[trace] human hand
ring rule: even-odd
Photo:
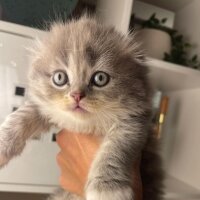
[[[57,161],[59,166],[61,170],[60,183],[63,189],[79,195],[80,196],[84,196],[84,190],[85,184],[87,180],[87,176],[92,162],[99,147],[101,143],[101,138],[97,136],[86,135],[74,133],[64,130],[62,130],[57,136],[57,142],[61,149],[61,150],[57,156]],[[134,183],[133,188],[135,195],[136,200],[142,200],[142,186],[140,176],[140,168],[139,166],[140,162],[135,164],[134,169],[133,177]]]

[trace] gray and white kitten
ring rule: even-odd
[[[8,116],[5,121],[0,127],[0,164],[4,165],[13,157],[21,153],[27,141],[31,136],[40,134],[47,131],[51,126],[55,126],[82,133],[102,135],[104,139],[90,169],[87,183],[85,187],[85,196],[86,200],[134,200],[134,195],[132,188],[132,181],[131,177],[133,163],[139,158],[149,136],[151,113],[151,90],[149,81],[147,77],[147,69],[140,63],[141,55],[136,43],[130,35],[123,35],[117,32],[114,28],[103,26],[94,19],[83,17],[78,20],[67,23],[57,23],[53,25],[45,40],[39,43],[38,47],[34,50],[35,54],[31,67],[29,78],[29,84],[30,100],[16,111]],[[56,200],[77,200],[81,198],[63,191],[50,198]],[[148,199],[160,200],[160,189],[153,193],[150,184],[147,193],[149,189],[152,196],[146,194]]]

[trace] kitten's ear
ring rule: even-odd
[[[50,127],[50,124],[49,124],[47,119],[41,115],[38,109],[35,105],[30,102],[26,102],[26,104],[22,106],[8,116],[7,117],[0,127],[0,166],[2,166],[6,164],[13,157],[20,154],[24,148],[27,138],[28,140],[31,136],[40,134],[43,132],[47,132]]]

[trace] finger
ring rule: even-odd
[[[74,170],[70,170],[72,169],[71,165],[68,165],[68,162],[65,161],[62,156],[59,155],[61,154],[58,154],[57,159],[58,164],[61,172],[60,175],[59,182],[62,187],[66,189],[71,190],[75,187],[77,187],[77,184],[81,181],[77,179],[79,178],[78,177]]]
[[[62,176],[61,176],[59,180],[59,182],[62,188],[67,191],[74,193],[80,196],[84,196],[84,189],[82,184],[79,184],[80,182],[76,180],[73,177],[69,178],[68,176],[66,180],[66,177]]]
[[[98,148],[102,138],[100,137],[88,135],[71,132],[65,129],[62,129],[56,136],[56,140],[58,144],[61,148],[66,148],[66,144],[70,144],[71,148],[72,147],[74,146],[72,144],[76,145],[79,144],[79,145],[87,147],[94,149],[96,149]],[[77,142],[78,140],[78,143]]]
[[[64,130],[62,130],[57,134],[56,135],[56,141],[58,145],[62,148],[66,146],[66,140],[67,142],[70,138],[69,135],[70,133],[66,130],[62,129]]]
[[[64,158],[71,158],[71,162],[72,160],[74,164],[81,164],[80,161],[80,159],[83,165],[88,165],[92,159],[91,156],[93,157],[94,152],[98,147],[96,143],[90,140],[93,139],[90,137],[89,139],[87,136],[79,134],[71,134],[65,130],[64,130],[60,132],[59,133],[57,137],[57,142],[61,149]],[[70,134],[70,138],[69,136]]]
[[[67,160],[64,156],[63,158],[62,152],[59,152],[56,157],[57,162],[59,167],[62,173],[64,171],[69,171],[71,174],[73,171],[71,165],[71,164],[70,160]]]
[[[75,157],[75,159],[78,155],[79,159],[81,157],[80,155],[82,152],[83,151],[82,146],[82,142],[81,135],[72,133],[67,131],[68,130],[63,130],[57,134],[56,140],[59,146],[63,152],[66,156]]]
[[[85,182],[83,183],[80,175],[76,173],[76,170],[71,170],[72,166],[71,164],[69,165],[68,166],[68,162],[65,161],[62,156],[62,153],[59,153],[57,156],[57,161],[61,170],[61,174],[59,180],[59,182],[62,187],[63,188],[69,191],[74,192],[80,195],[81,194],[83,194],[83,187],[85,184]]]
[[[61,176],[63,174],[70,174],[77,177],[80,177],[85,180],[84,177],[86,177],[88,172],[87,170],[88,168],[81,167],[83,166],[78,162],[77,163],[77,159],[76,158],[74,161],[73,156],[71,160],[69,156],[67,159],[64,155],[63,157],[63,152],[59,152],[57,155],[56,160],[57,158],[57,162],[59,166],[61,172]]]

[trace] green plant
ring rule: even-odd
[[[167,18],[164,18],[160,20],[161,19],[156,18],[156,13],[153,13],[148,20],[144,21],[142,24],[142,28],[152,28],[159,29],[165,31],[167,31],[168,28],[164,26],[167,21]]]
[[[192,47],[192,45],[190,43],[186,42],[184,36],[180,34],[175,30],[172,30],[168,31],[171,37],[172,44],[172,48],[170,54],[166,53],[165,52],[164,59],[164,60],[170,62],[190,67],[196,69],[200,69],[200,62],[198,58],[197,54],[194,55],[190,57],[189,55],[189,51]]]
[[[148,20],[144,21],[142,24],[142,28],[152,28],[161,30],[166,32],[170,35],[172,44],[172,48],[170,53],[165,53],[164,58],[165,61],[171,62],[173,63],[182,65],[197,69],[200,69],[200,62],[197,55],[196,54],[190,57],[189,55],[189,51],[192,47],[192,45],[190,43],[186,42],[184,36],[178,33],[178,31],[173,29],[169,29],[168,27],[164,26],[167,21],[167,18],[159,19],[156,17],[156,13],[153,13]]]

